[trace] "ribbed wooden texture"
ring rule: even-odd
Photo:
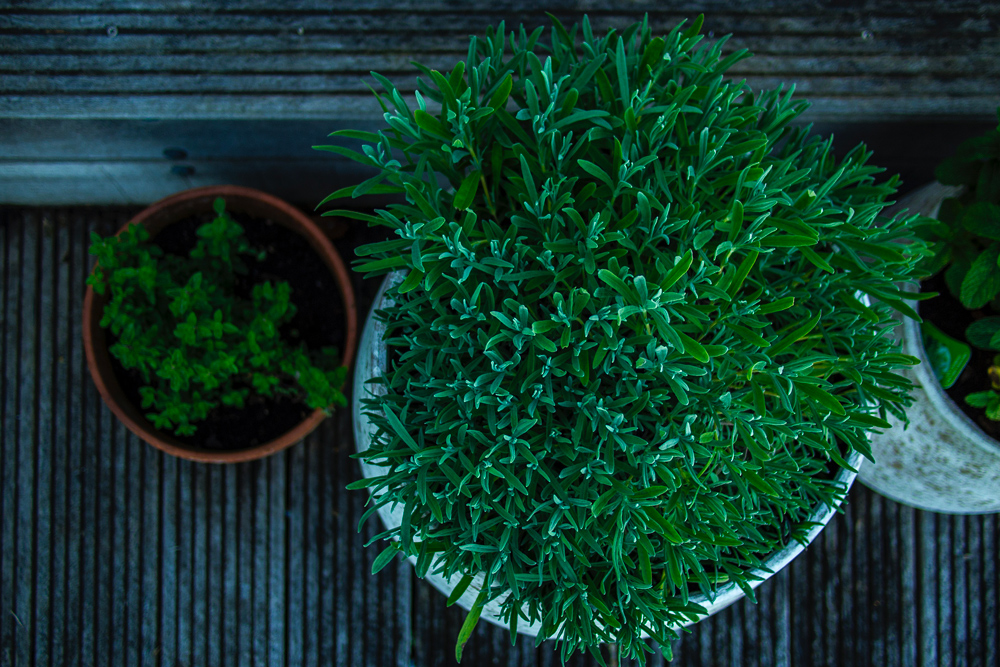
[[[0,290],[3,294],[0,351],[0,666],[184,666],[319,665],[425,667],[453,664],[453,644],[464,616],[402,562],[370,576],[376,549],[362,546],[377,531],[374,523],[356,531],[366,494],[343,489],[359,475],[346,411],[328,421],[304,443],[262,462],[224,467],[191,464],[165,456],[129,434],[102,403],[88,375],[81,347],[81,300],[90,261],[86,254],[89,232],[110,233],[127,219],[132,210],[83,208],[0,209]],[[1000,522],[998,516],[946,517],[904,508],[855,485],[845,509],[798,560],[759,589],[757,606],[745,600],[694,627],[676,646],[676,666],[990,666],[999,664]],[[465,665],[556,666],[560,660],[550,641],[538,647],[523,639],[512,649],[505,631],[481,623],[466,651]],[[370,236],[358,228],[337,242],[343,254]],[[358,281],[355,286],[365,310],[377,285]],[[569,661],[575,667],[596,664],[588,657]]]
[[[588,13],[597,31],[624,27],[648,13],[653,30],[666,31],[682,19],[705,13],[705,29],[710,39],[733,32],[730,48],[748,48],[757,56],[731,70],[758,88],[794,83],[813,103],[811,118],[862,120],[932,116],[989,117],[1000,100],[1000,5],[970,0],[872,0],[857,3],[832,0],[716,0],[664,2],[653,0],[556,0],[540,5],[530,0],[457,1],[449,0],[235,0],[231,2],[95,0],[6,0],[0,22],[0,117],[41,118],[194,118],[371,119],[381,112],[365,86],[371,70],[381,71],[405,90],[414,89],[412,59],[443,70],[466,55],[468,36],[506,19],[508,28],[524,23],[529,28],[548,24],[544,8],[570,23]]]

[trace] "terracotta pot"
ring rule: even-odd
[[[367,450],[376,432],[361,404],[364,392],[371,396],[384,395],[384,388],[379,385],[367,384],[367,380],[384,375],[388,364],[388,348],[382,341],[387,326],[375,316],[375,311],[390,303],[385,295],[386,288],[401,282],[405,274],[397,271],[386,277],[375,299],[362,333],[355,373],[355,385],[358,389],[352,399],[352,412],[356,447],[359,453]],[[794,541],[763,558],[762,567],[751,571],[760,579],[749,582],[754,589],[787,565],[811,544],[836,513],[837,509],[824,504],[815,506],[806,521],[813,525],[804,533],[804,543]],[[733,582],[720,586],[712,600],[700,592],[690,596],[691,601],[701,605],[707,610],[701,620],[722,610],[744,597],[743,591]],[[463,577],[457,574],[449,579],[433,572],[433,563],[425,579],[445,595],[450,595]],[[400,527],[403,517],[403,508],[397,504],[381,505],[377,511],[386,528]],[[477,575],[462,595],[456,603],[468,611],[475,602],[484,580],[484,575]],[[502,597],[487,603],[480,618],[501,627],[508,627],[500,616]],[[834,479],[844,486],[846,495],[858,473],[847,469],[840,469]],[[382,468],[361,460],[362,475],[368,478],[382,475]],[[530,624],[522,622],[518,626],[518,632],[528,636],[537,636],[541,623]],[[863,458],[859,452],[851,452],[846,461],[856,471]],[[411,562],[416,563],[416,559],[411,557]],[[689,621],[684,627],[694,624]]]
[[[355,298],[347,270],[330,241],[310,218],[289,204],[269,194],[240,186],[209,186],[185,191],[158,201],[135,216],[118,234],[124,232],[130,224],[142,224],[152,237],[169,225],[199,213],[210,212],[215,198],[222,197],[226,202],[226,210],[272,220],[305,238],[334,275],[343,301],[345,314],[345,342],[341,351],[343,365],[350,367],[355,353],[357,341],[357,322]],[[113,370],[105,338],[105,330],[99,326],[105,300],[88,285],[84,301],[83,320],[84,349],[90,373],[103,399],[115,415],[134,433],[153,446],[169,454],[185,459],[210,463],[231,463],[247,461],[265,457],[299,442],[316,428],[327,414],[318,408],[294,428],[278,438],[259,445],[237,450],[220,450],[192,447],[153,427],[137,406],[126,399]]]
[[[901,324],[894,332],[902,341],[902,351],[921,360],[918,365],[904,369],[901,373],[915,385],[911,393],[915,402],[906,411],[908,425],[890,416],[891,428],[871,438],[875,463],[865,462],[859,472],[859,480],[873,490],[895,501],[920,509],[951,514],[978,514],[1000,512],[1000,443],[982,431],[946,393],[932,371],[924,349],[919,323],[898,315]],[[959,188],[932,183],[901,199],[894,209],[903,209],[935,218],[944,199],[958,194]],[[910,302],[917,309],[919,302]]]

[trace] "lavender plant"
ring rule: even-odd
[[[390,239],[360,248],[358,269],[370,276],[406,272],[377,316],[386,323],[391,370],[374,380],[386,393],[363,404],[378,433],[362,459],[383,467],[383,475],[350,485],[374,492],[365,519],[388,502],[404,508],[402,526],[384,532],[376,571],[399,554],[416,557],[417,574],[460,575],[459,595],[478,572],[486,582],[458,637],[458,658],[486,602],[500,597],[513,642],[519,623],[541,622],[540,639],[559,636],[563,659],[579,649],[600,658],[599,643],[616,642],[622,655],[637,658],[649,649],[641,635],[655,639],[667,656],[678,625],[704,612],[692,596],[736,584],[752,598],[753,567],[808,528],[803,522],[818,504],[839,504],[846,490],[833,477],[853,450],[869,456],[867,433],[906,406],[908,383],[894,371],[915,361],[899,352],[889,333],[893,307],[911,314],[898,284],[912,280],[925,247],[912,237],[908,219],[879,215],[898,180],[879,182],[864,145],[836,160],[830,141],[790,125],[807,106],[782,88],[758,93],[724,75],[747,52],[722,53],[726,40],[702,45],[701,18],[660,38],[644,22],[597,37],[586,19],[569,30],[553,19],[550,43],[542,43],[543,30],[506,32],[503,24],[470,41],[467,59],[444,74],[422,67],[414,109],[388,80],[377,74],[387,128],[375,134],[344,129],[333,136],[363,142],[360,153],[344,145],[320,146],[376,170],[373,178],[333,193],[326,202],[372,193],[401,195],[406,200],[374,212],[328,211],[386,228]]]

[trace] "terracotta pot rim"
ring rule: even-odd
[[[206,463],[238,463],[266,457],[299,442],[313,431],[327,416],[325,409],[316,409],[295,427],[279,437],[259,445],[236,450],[216,450],[189,446],[154,428],[124,396],[110,365],[110,356],[103,342],[104,330],[99,327],[96,309],[103,305],[89,284],[84,297],[83,318],[84,349],[89,371],[102,398],[115,415],[131,431],[156,448],[179,458]],[[330,240],[309,217],[288,203],[272,195],[244,186],[221,185],[201,187],[182,191],[151,204],[126,223],[116,234],[121,234],[132,224],[143,224],[159,216],[167,216],[170,209],[206,198],[210,211],[211,201],[220,196],[228,202],[249,202],[269,209],[276,222],[290,228],[307,240],[331,271],[334,277],[344,304],[345,320],[345,340],[342,351],[342,364],[350,369],[357,349],[357,319],[355,298],[348,271]],[[177,218],[166,223],[171,224],[186,217],[189,213],[182,211]]]

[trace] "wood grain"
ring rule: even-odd
[[[80,295],[89,266],[87,232],[114,230],[133,209],[7,208],[0,211],[0,286],[4,291],[0,345],[0,433],[0,665],[325,665],[408,666],[453,665],[453,644],[464,616],[402,562],[370,575],[376,548],[363,546],[377,531],[372,524],[357,532],[366,494],[343,490],[358,474],[347,413],[337,414],[301,445],[265,461],[220,468],[169,459],[123,431],[100,401],[88,377],[79,346]],[[998,657],[998,516],[941,517],[898,506],[856,486],[844,510],[803,555],[759,590],[759,605],[743,601],[692,628],[676,645],[674,665],[697,667],[804,665],[993,665]],[[528,666],[560,664],[554,642],[510,644],[505,630],[482,625],[467,648],[469,664]],[[339,242],[343,253],[374,236],[370,230],[354,227]],[[354,278],[362,309],[366,310],[377,284]],[[592,658],[576,656],[568,664],[580,667],[596,665]]]

